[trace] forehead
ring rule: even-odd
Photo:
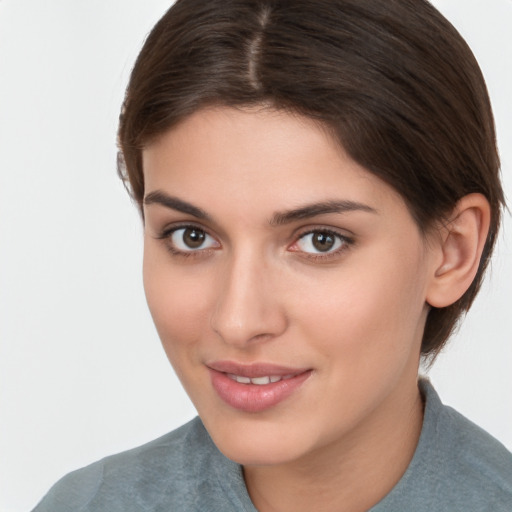
[[[376,210],[388,204],[404,206],[401,197],[389,186],[351,159],[324,127],[306,117],[268,109],[236,109],[225,107],[198,111],[161,136],[143,151],[143,162],[146,194],[160,190],[200,205],[206,211],[223,203],[242,211],[256,206],[261,210],[268,209],[272,211],[320,201],[341,199],[367,203]]]

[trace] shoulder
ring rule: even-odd
[[[450,479],[453,486],[464,490],[467,496],[475,503],[479,503],[481,507],[474,510],[491,510],[495,511],[512,510],[512,454],[498,441],[485,431],[450,407],[442,406],[437,423],[437,452],[444,454],[444,467],[450,468],[451,474]]]
[[[62,512],[66,511],[83,512],[106,510],[110,512],[153,509],[159,501],[172,499],[175,504],[174,510],[179,510],[179,503],[193,503],[189,494],[197,494],[193,491],[204,484],[204,467],[213,464],[211,459],[219,458],[224,464],[229,463],[215,448],[200,420],[197,418],[178,429],[162,437],[144,445],[109,457],[67,475],[56,484],[34,510],[34,512]]]
[[[372,510],[383,512],[402,510],[449,512],[461,510],[468,512],[510,512],[512,508],[512,454],[498,441],[482,429],[450,407],[443,404],[429,381],[421,380],[420,387],[425,399],[425,414],[421,435],[413,459],[401,480],[385,499]]]

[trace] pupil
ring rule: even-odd
[[[335,242],[334,238],[332,235],[325,233],[315,233],[312,241],[314,246],[318,251],[325,252],[331,249]]]
[[[191,228],[186,228],[183,234],[183,240],[186,245],[190,248],[197,248],[201,246],[204,242],[205,238],[205,233],[199,230]]]

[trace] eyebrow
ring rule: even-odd
[[[204,210],[178,198],[157,190],[146,195],[144,199],[144,204],[147,205],[158,204],[163,206],[195,217],[202,220],[211,220],[211,217]]]
[[[377,214],[377,210],[365,204],[348,200],[333,200],[324,202],[314,203],[295,209],[276,213],[270,221],[270,225],[284,225],[296,221],[325,214],[338,213],[343,213],[356,211],[360,211]]]
[[[360,211],[377,214],[377,210],[365,204],[348,200],[333,200],[314,203],[295,209],[275,213],[269,222],[270,225],[277,226],[288,224],[292,222],[325,214],[337,213],[337,214],[356,211]],[[162,191],[157,190],[149,193],[144,197],[144,205],[158,204],[163,206],[195,217],[202,220],[212,220],[211,216],[202,209],[176,197],[169,195]]]

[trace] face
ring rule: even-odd
[[[277,464],[300,460],[335,445],[344,445],[401,417],[410,397],[417,393],[416,381],[421,339],[427,313],[425,298],[435,260],[399,194],[349,158],[319,126],[309,119],[269,110],[234,110],[226,107],[199,111],[151,144],[143,153],[146,192],[144,208],[145,222],[144,282],[149,307],[169,359],[216,445],[230,458],[244,464]]]

